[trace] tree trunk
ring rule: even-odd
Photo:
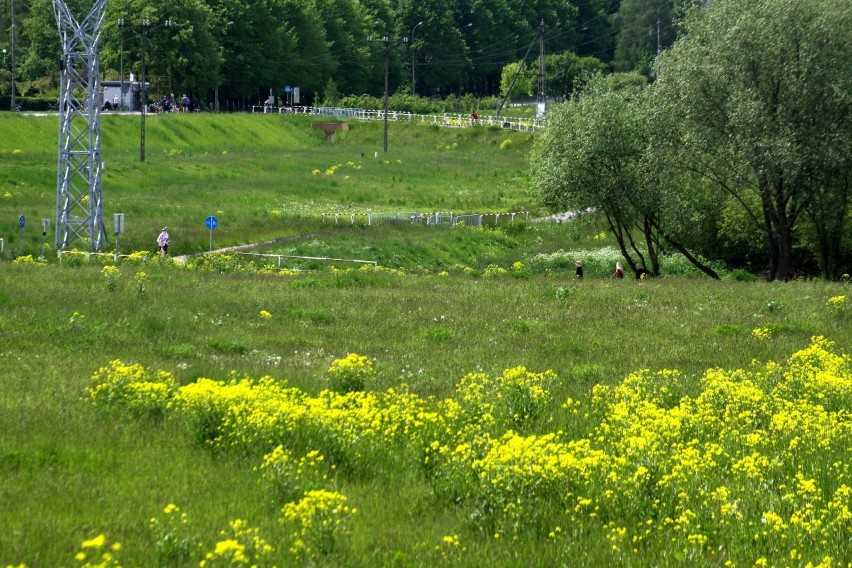
[[[792,232],[786,224],[779,227],[779,249],[778,262],[776,272],[776,279],[784,281],[789,281],[792,276],[793,240]]]
[[[607,213],[607,221],[611,230],[616,238],[618,244],[623,257],[627,262],[629,267],[633,267],[635,263],[626,246],[622,227],[617,223],[613,221]]]
[[[649,256],[651,263],[651,274],[654,276],[659,276],[660,274],[659,257],[653,231],[653,223],[650,217],[646,216],[643,220],[643,231]]]
[[[710,267],[704,264],[690,253],[689,250],[677,241],[671,238],[658,227],[657,228],[658,234],[668,243],[679,252],[697,268],[715,280],[720,280],[719,275]]]

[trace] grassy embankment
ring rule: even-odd
[[[388,155],[382,153],[382,123],[352,123],[350,132],[336,134],[333,142],[323,141],[323,131],[310,129],[311,117],[256,115],[184,115],[150,116],[146,122],[146,163],[139,163],[139,119],[133,116],[103,115],[102,136],[104,219],[111,233],[113,213],[125,213],[127,232],[121,239],[122,250],[153,250],[156,235],[164,225],[170,227],[176,255],[207,249],[209,238],[203,219],[215,214],[221,223],[214,236],[216,246],[238,245],[321,229],[321,213],[407,212],[411,211],[473,213],[520,211],[536,206],[526,169],[530,135],[491,129],[444,129],[390,124]],[[17,219],[22,213],[28,218],[24,254],[40,254],[42,217],[52,219],[47,242],[51,245],[56,202],[56,116],[32,117],[4,113],[0,117],[0,232],[15,255],[20,249]]]
[[[654,493],[666,504],[685,501],[650,484],[620,509],[606,500],[605,487],[567,485],[611,516],[604,517],[544,506],[517,486],[519,517],[482,508],[501,499],[451,476],[452,468],[437,470],[448,484],[429,476],[418,456],[432,435],[446,443],[445,434],[419,431],[394,445],[365,448],[359,440],[343,446],[317,423],[294,442],[294,451],[312,443],[341,468],[319,485],[342,493],[359,512],[350,519],[351,536],[337,535],[337,549],[294,556],[292,530],[280,522],[283,503],[257,470],[265,450],[255,444],[215,447],[199,442],[196,422],[170,408],[161,416],[137,416],[117,400],[104,408],[92,406],[85,391],[97,369],[116,359],[172,373],[178,385],[190,385],[199,378],[274,377],[314,397],[326,386],[326,371],[334,360],[355,352],[375,359],[376,376],[367,389],[378,394],[406,383],[417,397],[460,398],[453,386],[467,373],[481,371],[495,377],[520,364],[535,372],[552,369],[558,377],[547,385],[552,396],[536,417],[499,420],[488,431],[497,439],[509,428],[530,435],[562,430],[567,440],[593,432],[596,416],[575,415],[561,406],[569,396],[588,406],[594,384],[614,385],[635,369],[679,369],[683,374],[673,392],[695,396],[703,389],[697,379],[708,367],[747,368],[753,359],[781,362],[819,333],[837,341],[839,352],[852,350],[848,306],[831,307],[827,299],[847,293],[846,284],[814,282],[779,284],[724,282],[674,277],[640,282],[591,276],[580,283],[571,278],[570,258],[538,271],[511,268],[514,261],[534,266],[536,255],[568,247],[594,257],[601,244],[592,226],[535,226],[519,231],[417,231],[407,238],[400,228],[324,227],[312,215],[346,199],[342,179],[302,171],[346,162],[346,139],[329,146],[305,132],[288,151],[298,167],[244,144],[225,153],[181,151],[139,167],[130,148],[122,150],[128,177],[169,182],[191,170],[183,184],[170,185],[167,203],[133,193],[125,181],[122,205],[146,221],[133,242],[145,244],[165,221],[185,238],[187,252],[206,247],[206,234],[184,219],[208,215],[211,184],[243,167],[242,185],[220,185],[224,222],[241,228],[220,239],[229,245],[308,230],[333,253],[364,253],[365,238],[376,253],[409,268],[428,265],[431,251],[443,264],[401,274],[384,271],[282,275],[194,270],[153,263],[119,265],[117,274],[98,267],[0,263],[0,504],[0,563],[71,567],[83,541],[101,533],[123,545],[116,554],[125,566],[194,565],[228,538],[219,534],[234,519],[245,519],[277,549],[259,563],[365,566],[618,564],[655,565],[745,563],[786,561],[796,546],[800,561],[820,561],[824,552],[841,562],[849,546],[753,538],[763,512],[785,493],[775,481],[759,490],[739,488],[729,476],[739,468],[692,475],[700,488],[683,481],[683,494],[700,501],[701,487],[729,485],[746,517],[733,525],[705,523],[687,535],[663,526],[660,507],[644,500]],[[520,162],[495,173],[502,133],[439,132],[435,136],[494,136],[476,149],[441,152],[441,168],[401,170],[367,161],[349,180],[367,171],[373,186],[363,182],[363,210],[382,210],[395,198],[401,211],[441,199],[462,199],[444,185],[470,188],[469,211],[531,205],[525,189],[497,201],[482,187],[487,180],[523,177]],[[843,438],[832,438],[834,447],[809,449],[803,471],[827,486],[844,482]],[[227,188],[246,188],[259,211],[308,195],[311,209],[256,225]],[[148,526],[172,502],[189,515],[189,524],[163,532]],[[660,521],[660,532],[636,545],[618,540],[622,525],[632,535],[647,517]],[[273,170],[290,167],[311,190],[284,190],[276,197]],[[20,178],[35,187],[38,168],[24,156],[34,148],[1,159],[29,172]],[[266,117],[225,117],[245,122],[243,132],[267,129]],[[727,422],[748,421],[758,402],[733,414]],[[13,198],[36,208],[40,198],[13,189]],[[424,177],[422,192],[402,191],[416,174]],[[769,453],[768,444],[749,438],[748,452]],[[427,135],[427,147],[407,149],[420,158],[438,145]],[[491,263],[501,264],[505,273],[483,271]],[[758,419],[750,436],[769,428]],[[457,170],[449,175],[442,166],[457,160]],[[768,339],[754,337],[753,329],[768,330]],[[444,184],[428,181],[431,170],[443,179]],[[745,405],[734,388],[727,396]],[[368,453],[353,461],[351,449]],[[52,204],[52,188],[40,199]],[[834,534],[848,535],[848,522]],[[709,437],[698,428],[689,436]],[[123,146],[133,145],[129,129]],[[553,499],[545,486],[540,498]]]

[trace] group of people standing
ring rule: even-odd
[[[173,94],[169,96],[163,96],[160,102],[157,106],[157,111],[166,113],[171,112],[188,112],[193,110],[193,102],[185,93],[178,102],[175,98]]]
[[[637,263],[635,271],[637,280],[641,280],[647,277],[648,273],[646,269],[641,264]],[[624,270],[620,261],[616,263],[616,267],[612,278],[620,279],[624,279]],[[582,279],[584,275],[584,269],[581,261],[576,260],[575,277],[578,279]]]

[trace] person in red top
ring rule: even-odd
[[[471,122],[472,124],[476,124],[478,121],[478,115],[475,110],[471,114]]]

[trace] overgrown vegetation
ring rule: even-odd
[[[18,136],[0,139],[0,223],[11,259],[0,261],[0,460],[2,516],[0,564],[139,566],[312,566],[718,565],[833,564],[849,557],[849,434],[850,330],[849,280],[755,284],[741,271],[720,282],[676,275],[638,280],[610,278],[619,253],[594,214],[563,223],[499,222],[496,227],[364,224],[368,211],[535,211],[537,199],[525,175],[529,138],[496,130],[392,126],[389,158],[371,157],[383,138],[380,125],[358,124],[328,144],[299,117],[180,115],[150,119],[149,160],[138,165],[136,119],[123,116],[104,120],[106,217],[120,210],[129,216],[121,250],[137,251],[125,258],[77,254],[39,263],[40,236],[31,225],[53,209],[55,197],[54,118],[0,117]],[[170,227],[175,255],[205,250],[209,242],[202,220],[211,213],[220,216],[216,247],[281,237],[261,253],[380,260],[379,266],[317,261],[226,254],[190,255],[184,262],[150,253],[159,228]],[[681,257],[661,257],[663,275],[690,273]],[[15,225],[20,210],[30,220],[21,242]],[[583,260],[587,276],[574,279],[574,261]]]

